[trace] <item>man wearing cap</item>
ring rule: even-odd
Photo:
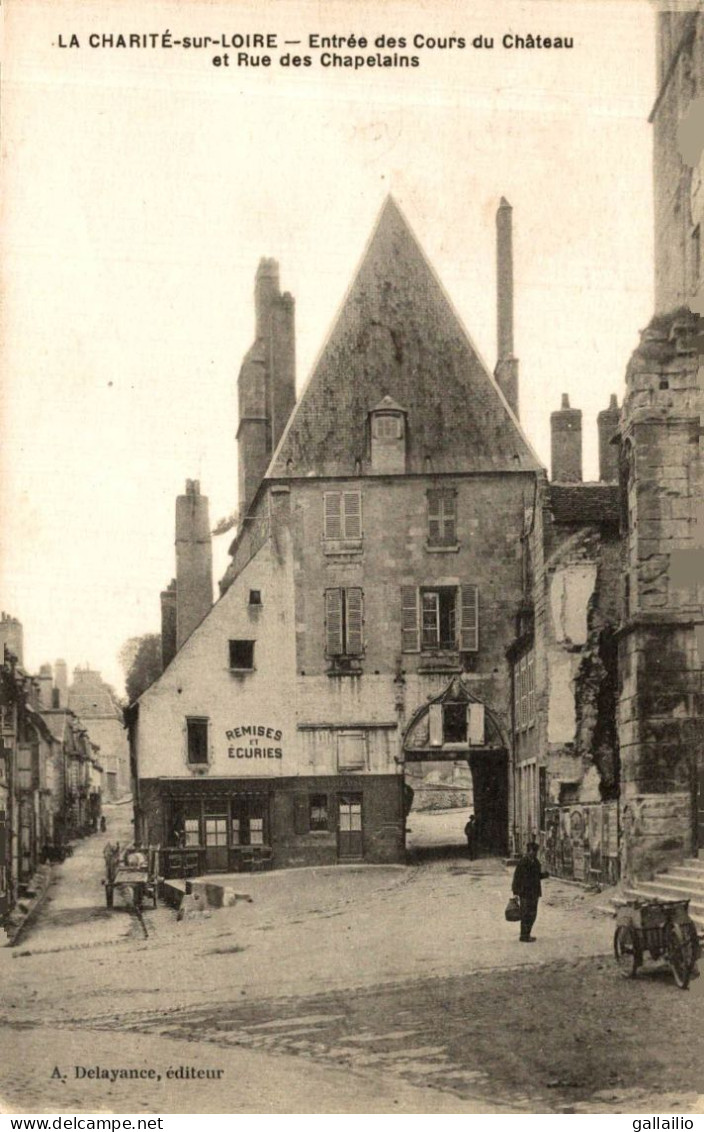
[[[527,846],[526,852],[519,861],[514,872],[512,887],[513,894],[519,897],[520,905],[520,942],[534,942],[535,937],[530,934],[537,915],[538,907],[538,902],[542,894],[541,879],[542,875],[541,866],[537,855],[538,847],[536,842],[531,841]]]

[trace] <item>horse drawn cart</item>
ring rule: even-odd
[[[653,960],[663,959],[669,964],[677,986],[686,990],[692,976],[697,973],[697,963],[701,950],[696,927],[689,914],[689,900],[655,900],[631,899],[617,906],[617,924],[614,937],[614,952],[616,961],[625,977],[632,978],[643,964],[644,954],[648,952]]]

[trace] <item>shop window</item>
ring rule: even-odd
[[[264,845],[264,822],[263,817],[250,817],[249,822],[249,845]]]
[[[233,847],[239,846],[241,843],[241,837],[240,818],[233,818],[231,824],[231,843]]]
[[[362,503],[360,491],[329,491],[323,493],[323,537],[325,541],[359,542],[362,538]]]
[[[208,764],[208,722],[207,718],[189,717],[187,721],[187,748],[189,764]]]
[[[401,586],[402,650],[408,652],[455,650],[466,652],[478,651],[478,590],[477,585],[470,584],[457,587],[420,588],[412,586]]]
[[[456,520],[456,494],[454,489],[432,489],[427,492],[428,547],[440,548],[457,546]]]
[[[313,794],[309,796],[309,828],[311,832],[319,832],[328,831],[329,827],[328,808],[328,799],[326,794]]]
[[[325,615],[326,655],[332,658],[343,657],[360,657],[363,653],[363,591],[357,587],[333,588],[325,590]]]
[[[184,825],[184,847],[198,847],[200,843],[200,824],[198,818],[186,818]]]
[[[251,640],[229,640],[229,664],[231,670],[240,671],[251,671],[254,667],[254,653],[255,641]]]

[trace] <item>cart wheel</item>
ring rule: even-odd
[[[625,926],[618,926],[615,932],[614,939],[614,953],[616,961],[622,974],[626,978],[634,978],[641,961],[641,957],[632,928]]]
[[[113,903],[114,891],[111,885],[106,884],[105,888],[106,906],[109,910],[113,908]]]
[[[155,910],[158,906],[158,894],[157,885],[155,884],[153,888],[152,895],[153,907]]]
[[[689,932],[685,932],[679,923],[671,923],[668,929],[666,943],[668,957],[673,976],[678,987],[687,990],[696,960],[696,947]]]

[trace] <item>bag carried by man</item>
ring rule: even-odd
[[[521,920],[520,902],[519,897],[514,895],[510,897],[505,909],[505,920],[511,922],[517,922]]]

